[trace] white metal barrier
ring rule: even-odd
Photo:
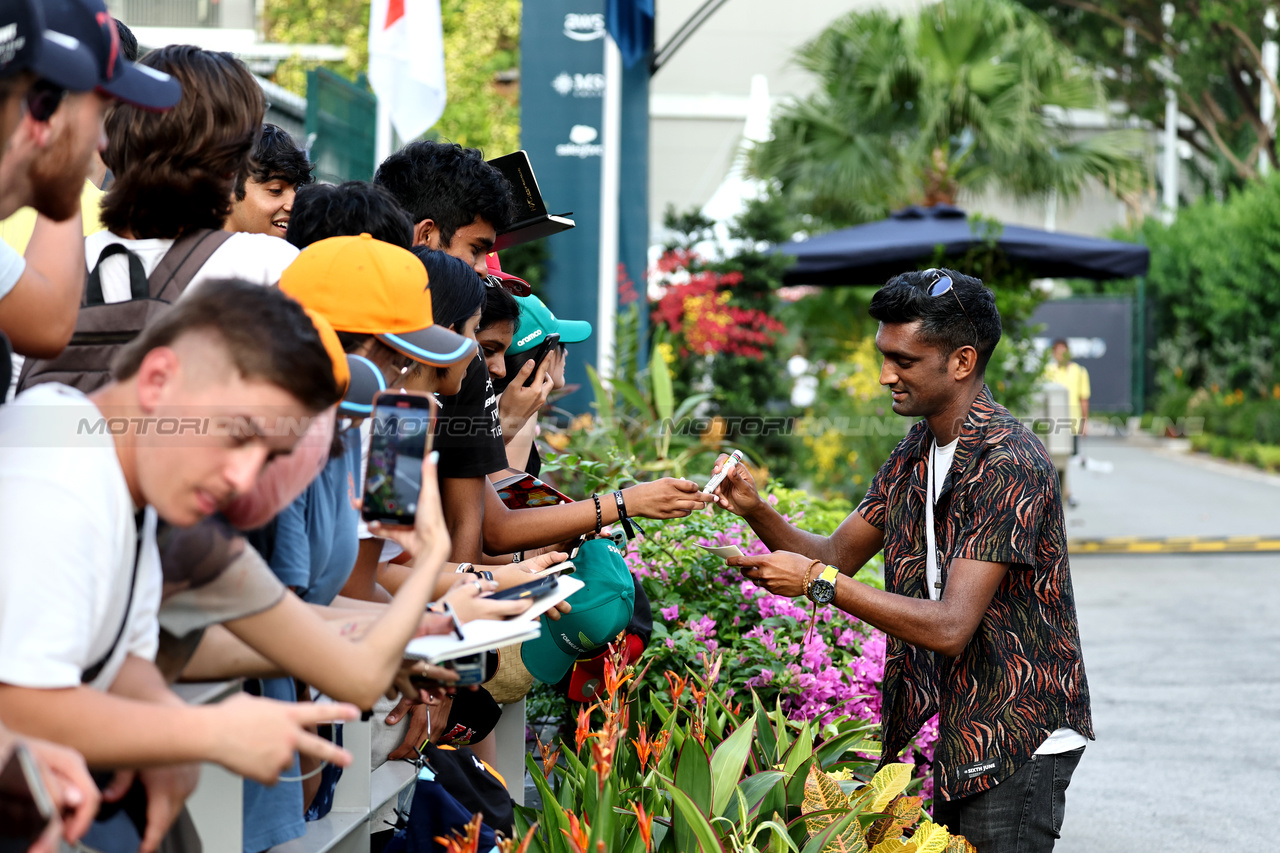
[[[385,804],[396,798],[416,778],[413,764],[401,761],[387,762],[375,770],[371,768],[371,722],[358,720],[343,724],[343,746],[353,755],[353,763],[345,768],[335,790],[333,808],[325,818],[307,823],[306,835],[271,849],[276,853],[369,853],[370,818]],[[207,764],[202,767],[200,782],[187,804],[206,853],[243,853],[243,779],[217,765]],[[498,746],[496,770],[502,775],[516,804],[524,804],[525,704],[523,700],[505,707],[494,734]],[[175,685],[175,692],[190,704],[207,704],[220,701],[240,691],[241,681]]]

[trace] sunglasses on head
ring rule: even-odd
[[[44,80],[38,80],[29,89],[24,101],[25,110],[35,121],[46,122],[50,120],[67,94],[66,90]]]
[[[484,279],[486,286],[500,288],[515,296],[523,297],[531,294],[531,286],[524,282],[511,279],[506,279],[491,275],[486,275]]]
[[[926,277],[931,277],[925,287],[930,296],[939,296],[951,291],[974,332],[975,347],[979,340],[979,336],[976,327],[954,287],[954,283],[950,276],[935,268],[931,268],[923,273]]]

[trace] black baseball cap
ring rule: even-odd
[[[97,85],[91,57],[85,52],[80,51],[78,42],[73,38],[46,31],[45,16],[38,0],[0,0],[0,77],[10,77],[29,70],[63,88],[85,91]]]
[[[132,63],[124,58],[117,27],[102,0],[43,0],[46,26],[44,55],[49,56],[48,44],[58,44],[58,63],[70,61],[73,53],[87,57],[93,79],[88,85],[70,85],[49,74],[44,66],[54,64],[43,57],[35,69],[40,76],[73,91],[96,89],[119,100],[137,107],[153,110],[166,110],[176,105],[182,96],[181,84],[173,77],[150,67]]]

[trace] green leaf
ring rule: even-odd
[[[712,801],[710,814],[718,815],[723,813],[742,775],[743,768],[750,750],[755,727],[753,718],[737,729],[715,749],[710,763],[712,790]]]
[[[767,769],[779,762],[778,741],[777,735],[770,717],[759,697],[753,689],[752,694],[755,711],[754,717],[757,721],[757,734],[756,741],[759,764],[762,769]]]
[[[688,794],[675,782],[663,778],[663,783],[671,793],[673,806],[676,814],[673,818],[673,832],[675,833],[677,849],[683,853],[693,853],[696,849],[706,853],[724,853],[724,849],[714,828],[705,814]],[[682,839],[682,824],[686,827],[687,837]]]
[[[864,734],[875,727],[871,724],[864,728],[860,727],[844,733],[823,743],[815,751],[823,768],[826,769],[841,759],[848,752],[856,748],[856,744],[864,742]]]
[[[738,786],[738,791],[744,800],[747,811],[746,818],[749,823],[757,814],[767,814],[779,808],[785,808],[785,775],[780,771],[769,770],[750,776],[742,781]],[[741,808],[736,797],[731,799],[723,815],[741,824],[744,816],[739,812]]]
[[[612,396],[606,391],[593,365],[587,363],[586,368],[595,396],[597,415],[600,420],[607,422],[612,420],[613,414]]]
[[[532,754],[525,754],[526,766],[543,803],[541,822],[542,827],[550,834],[559,835],[559,829],[569,829],[567,817],[564,809],[557,800],[554,792],[547,783],[543,775],[542,770],[535,762]],[[564,785],[564,791],[568,791],[570,786]]]
[[[710,761],[701,744],[694,737],[687,737],[679,752],[674,777],[675,784],[691,801],[701,814],[710,814],[712,799]],[[678,850],[692,850],[696,835],[695,828],[684,814],[676,813],[673,817],[673,828]]]
[[[800,853],[824,853],[828,851],[835,853],[866,853],[867,849],[860,828],[857,823],[858,815],[857,811],[850,811],[835,820],[821,831],[815,834],[802,849]]]
[[[663,423],[671,420],[674,409],[674,395],[671,372],[659,349],[655,347],[651,353],[650,366],[650,376],[653,389],[653,395],[654,405],[659,422]]]
[[[814,754],[813,748],[812,725],[803,725],[797,738],[788,751],[784,763],[784,771],[788,773],[794,773],[797,768]]]

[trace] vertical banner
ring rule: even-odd
[[[604,40],[606,36],[603,0],[541,0],[523,3],[521,57],[521,146],[527,150],[550,212],[572,213],[578,227],[545,240],[548,252],[547,283],[539,295],[559,317],[598,321],[601,172],[603,149]],[[621,167],[619,224],[618,309],[623,314],[645,294],[648,238],[648,62],[641,62],[622,72]],[[583,387],[560,404],[570,412],[588,412],[593,397],[584,366],[597,363],[596,336],[587,342],[570,347],[567,381]],[[641,301],[642,323],[647,324],[647,313]]]

